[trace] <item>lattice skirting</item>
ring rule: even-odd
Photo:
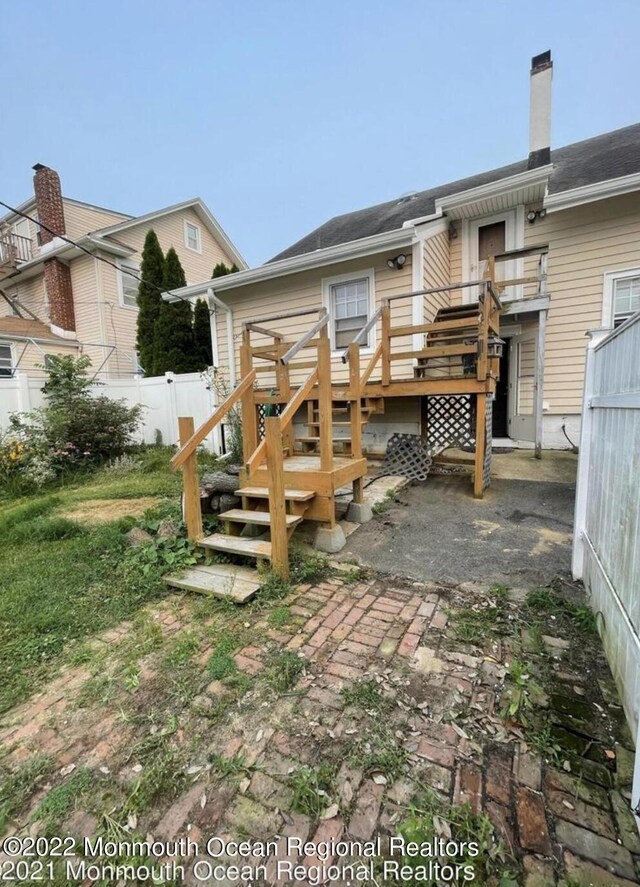
[[[439,454],[449,447],[473,446],[475,443],[476,395],[434,395],[427,397],[426,424],[426,444],[428,452],[432,456]],[[492,434],[492,413],[493,401],[487,397],[486,408],[486,443],[483,470],[483,489],[489,486],[491,474]]]
[[[265,433],[265,419],[267,415],[274,416],[279,416],[281,413],[283,408],[281,404],[259,404],[256,406],[257,412],[257,422],[258,440],[263,440]]]
[[[422,481],[426,480],[432,463],[432,458],[426,443],[420,436],[400,433],[394,433],[389,439],[386,449],[383,470],[387,473],[400,475],[413,480]]]

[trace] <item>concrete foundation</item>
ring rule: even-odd
[[[314,541],[314,546],[317,550],[331,554],[336,553],[342,550],[346,544],[346,538],[343,529],[339,524],[332,528],[324,527],[319,527],[316,533]]]
[[[373,512],[371,506],[365,502],[361,503],[351,502],[348,507],[346,515],[346,519],[351,522],[361,524],[369,522],[373,516]]]

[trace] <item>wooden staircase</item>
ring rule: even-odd
[[[306,424],[308,429],[308,435],[298,437],[297,442],[301,444],[301,453],[314,453],[318,451],[320,440],[320,412],[316,401],[308,401],[308,419]],[[332,401],[332,429],[351,429],[352,425],[351,417],[352,401]],[[363,397],[360,404],[361,427],[364,428],[374,413],[384,413],[384,398]],[[332,439],[334,455],[352,456],[352,438],[346,434],[340,434]]]
[[[481,307],[478,302],[440,308],[426,333],[426,342],[414,370],[414,377],[419,379],[436,378],[458,378],[475,377],[479,347],[482,319]]]

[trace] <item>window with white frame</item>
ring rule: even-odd
[[[120,286],[121,302],[124,306],[137,308],[138,304],[139,272],[138,266],[130,262],[121,261],[119,274]]]
[[[12,376],[13,370],[12,349],[10,344],[0,344],[0,377],[8,377]]]
[[[324,298],[331,320],[331,335],[333,350],[342,350],[348,347],[360,330],[366,325],[372,314],[373,292],[373,271],[368,271],[360,274],[346,275],[323,280]],[[363,347],[369,347],[372,334],[371,330],[365,341],[360,342]]]
[[[640,310],[640,268],[623,270],[605,273],[605,283],[603,325],[617,327],[634,314]]]
[[[184,226],[185,242],[185,246],[189,249],[197,252],[201,252],[201,234],[200,229],[197,225],[185,220]]]

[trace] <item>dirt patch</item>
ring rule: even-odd
[[[148,509],[158,504],[159,500],[155,497],[143,497],[128,499],[104,499],[86,500],[61,513],[68,519],[91,524],[102,524],[112,522],[126,516],[139,517]]]

